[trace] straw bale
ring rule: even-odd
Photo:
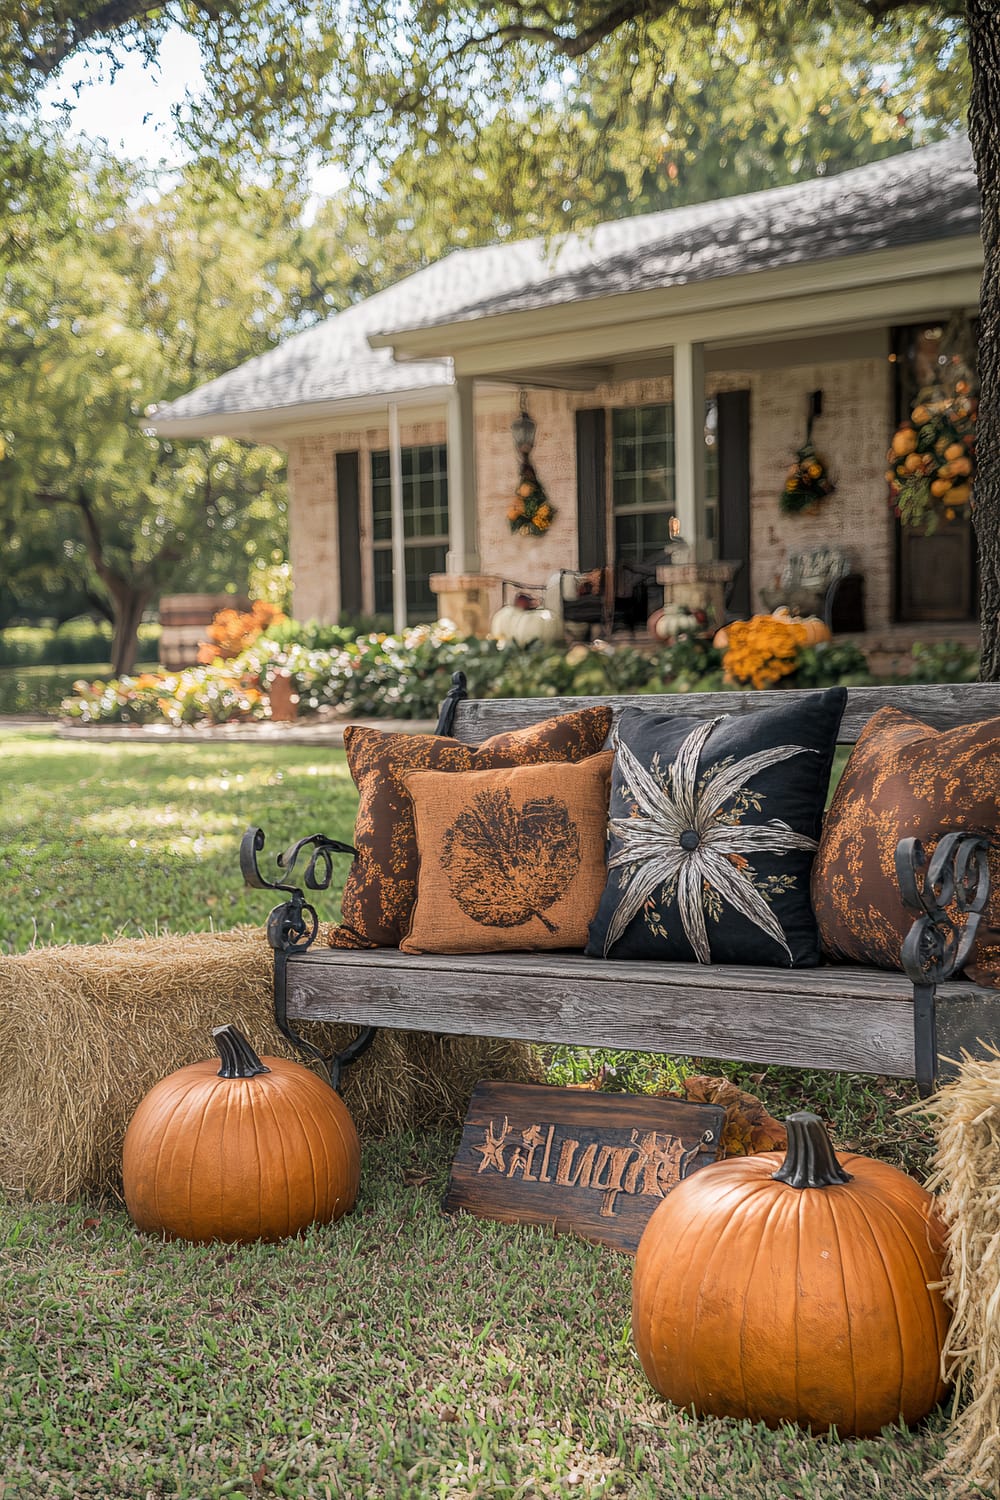
[[[66,1201],[86,1192],[119,1191],[122,1141],[128,1121],[144,1094],[168,1072],[211,1054],[211,1027],[232,1022],[244,1032],[259,1053],[300,1057],[276,1029],[272,1016],[271,953],[262,930],[246,928],[225,933],[118,940],[98,945],[38,947],[23,955],[0,955],[0,1050],[5,1072],[0,1098],[0,1190],[39,1199]],[[347,1071],[344,1098],[363,1136],[461,1121],[478,1078],[534,1078],[534,1056],[524,1044],[381,1031],[369,1051]],[[307,1034],[322,1046],[343,1045],[354,1033],[354,1028],[312,1027]]]
[[[956,1417],[951,1428],[943,1473],[953,1476],[952,1495],[965,1495],[970,1484],[981,1486],[988,1494],[1000,1494],[1000,1052],[990,1048],[990,1058],[965,1058],[957,1076],[920,1109],[928,1112],[935,1122],[938,1141],[929,1188],[940,1190],[939,1205],[948,1227],[948,1261],[944,1291],[954,1313],[943,1354],[945,1376],[956,1385]]]

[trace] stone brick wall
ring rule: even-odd
[[[776,580],[789,551],[828,543],[846,548],[865,575],[867,628],[879,628],[890,622],[893,604],[894,527],[886,500],[885,457],[891,430],[891,368],[887,360],[871,359],[756,373],[752,384],[751,545],[754,593]],[[787,467],[803,437],[808,393],[816,388],[823,390],[823,415],[815,421],[813,437],[818,451],[827,464],[837,488],[814,516],[782,514],[777,503]]]
[[[367,613],[373,609],[373,572],[371,546],[371,478],[370,453],[389,447],[388,425],[349,428],[318,437],[297,437],[288,441],[288,462],[290,555],[293,581],[293,607],[296,618],[336,621],[340,612],[339,552],[337,524],[335,455],[342,451],[359,451],[360,529],[363,595]],[[443,414],[439,422],[400,423],[401,441],[405,446],[445,442],[446,428]]]
[[[884,499],[885,452],[891,427],[890,365],[884,359],[868,358],[789,368],[718,372],[707,377],[708,391],[751,390],[751,536],[753,597],[774,581],[790,551],[824,543],[848,547],[866,575],[867,625],[876,629],[891,620],[894,530]],[[509,432],[518,398],[489,395],[478,398],[476,413],[481,564],[484,573],[528,583],[540,583],[558,569],[577,566],[575,413],[579,408],[642,405],[671,399],[669,378],[628,381],[582,393],[531,391],[528,406],[539,428],[533,461],[558,515],[549,533],[536,539],[512,535],[506,516],[517,478],[517,463]],[[388,447],[387,427],[375,425],[289,441],[291,553],[297,616],[336,619],[340,607],[335,498],[335,452],[355,449],[360,452],[363,578],[368,608],[372,597],[370,538],[370,451]],[[804,436],[808,392],[823,389],[823,416],[816,421],[814,438],[838,487],[816,516],[783,516],[777,505],[787,466]],[[400,413],[403,445],[445,441],[444,410],[439,422],[408,423]]]

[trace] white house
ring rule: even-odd
[[[173,437],[231,435],[284,448],[289,458],[291,555],[297,616],[335,620],[341,612],[392,614],[396,625],[442,612],[481,628],[507,579],[539,583],[559,568],[584,569],[646,557],[662,549],[672,515],[697,558],[742,561],[732,603],[749,611],[792,551],[826,543],[848,549],[865,580],[868,628],[900,621],[969,620],[975,613],[975,558],[971,522],[961,511],[931,539],[902,531],[886,505],[885,454],[891,432],[940,352],[943,331],[955,312],[976,315],[983,258],[976,179],[968,142],[962,137],[803,184],[608,223],[550,246],[539,240],[455,253],[149,415],[154,430]],[[538,430],[533,462],[558,515],[545,536],[513,536],[506,516],[518,473],[509,429],[523,389]],[[813,391],[823,392],[813,437],[837,487],[814,515],[786,516],[778,503],[788,463],[804,438],[808,401]]]

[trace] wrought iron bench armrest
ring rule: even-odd
[[[258,869],[257,856],[263,849],[266,837],[260,827],[250,827],[244,835],[240,847],[240,867],[246,884],[253,888],[284,892],[288,898],[272,909],[267,922],[267,937],[274,954],[274,1012],[277,1028],[299,1050],[322,1065],[333,1088],[340,1093],[343,1069],[358,1059],[374,1040],[378,1028],[365,1026],[342,1051],[325,1053],[293,1030],[287,1018],[287,964],[292,957],[308,950],[318,934],[319,921],[315,908],[307,901],[302,888],[283,881],[269,882]],[[337,853],[358,854],[354,846],[315,833],[301,839],[276,857],[278,868],[287,878],[293,874],[296,863],[305,850],[311,850],[302,878],[304,887],[311,891],[327,891],[333,878],[333,855]]]
[[[894,860],[903,904],[916,917],[901,947],[901,964],[914,989],[914,1035],[916,1080],[920,1094],[925,1097],[934,1087],[938,1064],[935,1005],[936,988],[959,974],[971,952],[990,889],[988,858],[991,836],[973,831],[953,831],[941,835],[931,856],[921,841],[910,837],[899,842]]]

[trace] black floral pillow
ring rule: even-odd
[[[651,959],[779,966],[815,966],[819,961],[818,933],[810,902],[810,871],[819,835],[846,689],[834,688],[751,713],[702,720],[628,709],[621,715],[614,738],[607,882],[596,917],[590,925],[587,952],[593,956],[620,959]]]

